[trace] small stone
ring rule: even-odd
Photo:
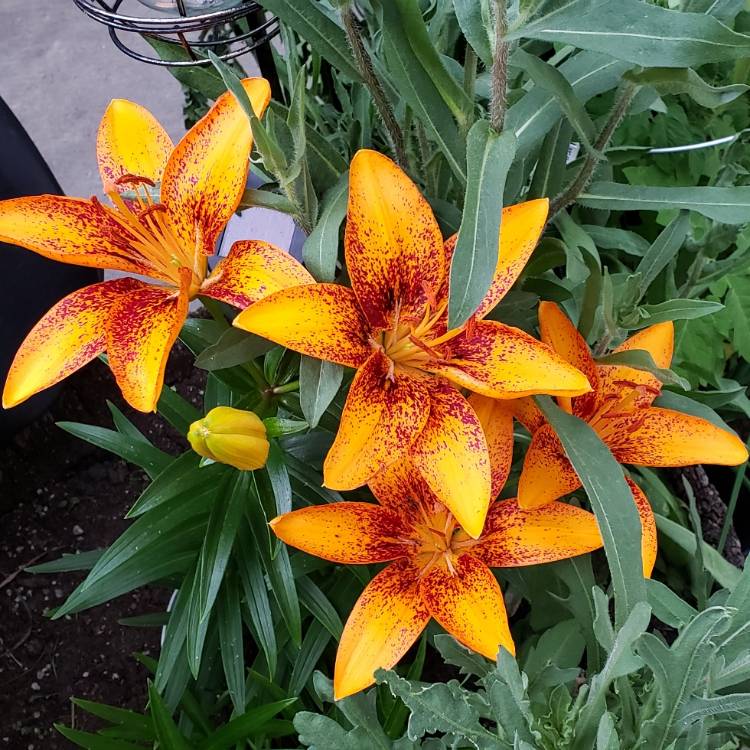
[[[76,536],[82,536],[84,533],[84,531],[79,524],[75,524],[72,529],[72,533]]]
[[[31,689],[35,691],[39,691],[40,690],[40,686],[38,682],[35,681],[31,683]]]

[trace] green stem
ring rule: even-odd
[[[279,395],[288,393],[293,392],[299,390],[300,382],[299,380],[295,380],[283,385],[277,386],[272,389],[272,393],[275,395]]]
[[[549,218],[552,219],[557,213],[573,203],[588,185],[614,133],[627,112],[638,88],[637,84],[630,82],[626,82],[616,98],[608,119],[594,145],[592,152],[588,153],[580,170],[568,187],[559,195],[555,198],[550,207]]]
[[[377,76],[369,54],[365,45],[357,22],[351,9],[351,5],[347,3],[341,10],[341,15],[347,38],[360,74],[368,88],[391,141],[397,163],[403,168],[407,168],[408,164],[403,133],[395,117],[393,110],[380,81]]]
[[[491,75],[490,125],[497,133],[501,132],[503,128],[507,104],[508,45],[504,40],[507,29],[506,0],[495,0],[495,45]]]
[[[746,476],[747,462],[738,467],[735,477],[720,536],[717,547],[719,553],[723,555],[732,523],[741,487],[746,480]],[[746,442],[746,447],[750,446],[750,436]]]
[[[251,376],[261,392],[265,392],[268,388],[268,382],[266,381],[264,373],[261,367],[253,360],[249,360],[245,364],[246,369]]]

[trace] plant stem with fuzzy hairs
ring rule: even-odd
[[[498,133],[502,131],[504,123],[507,103],[508,44],[503,40],[507,30],[506,0],[495,0],[495,44],[491,77],[490,124],[493,130]]]
[[[345,32],[353,54],[356,65],[372,96],[376,107],[389,136],[397,162],[403,169],[407,167],[407,159],[404,142],[404,137],[381,83],[376,74],[369,54],[362,38],[359,26],[348,2],[340,10]]]

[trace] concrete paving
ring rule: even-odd
[[[179,84],[167,70],[132,60],[115,48],[105,27],[86,17],[71,0],[0,0],[0,93],[32,137],[68,195],[86,197],[101,191],[95,160],[95,136],[99,121],[109,101],[114,98],[127,98],[144,105],[156,115],[173,138],[179,138],[184,131],[182,115],[182,92]],[[143,6],[133,0],[124,4],[134,11]]]

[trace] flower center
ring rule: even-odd
[[[154,181],[141,176],[126,174],[119,178],[114,186],[105,192],[112,203],[111,207],[102,205],[96,198],[92,198],[93,202],[122,228],[128,243],[128,250],[137,257],[138,262],[153,270],[157,275],[170,280],[175,286],[181,287],[180,268],[188,268],[192,275],[189,292],[191,297],[196,295],[206,274],[207,260],[203,253],[185,248],[170,224],[166,206],[154,200],[150,189],[155,186]],[[123,185],[129,186],[131,190],[127,202],[116,188]]]
[[[455,574],[455,560],[459,545],[454,542],[454,537],[459,528],[453,515],[445,507],[435,508],[430,512],[426,512],[421,501],[419,505],[422,516],[421,523],[415,524],[415,538],[417,546],[415,552],[417,564],[421,568],[420,577],[424,576],[436,565],[445,565],[451,574]]]
[[[617,436],[617,432],[622,430],[622,423],[612,421],[615,419],[639,411],[638,399],[647,393],[654,394],[654,390],[651,386],[630,381],[618,381],[614,383],[624,389],[624,393],[620,396],[612,395],[605,399],[599,408],[588,420],[589,425],[595,430],[601,439],[605,441]],[[636,419],[628,426],[629,431],[634,431],[639,427],[641,422]]]

